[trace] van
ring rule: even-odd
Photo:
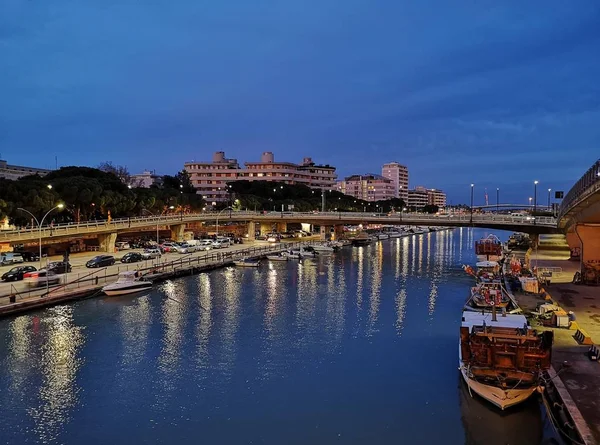
[[[23,257],[21,253],[7,252],[9,253],[4,253],[0,254],[0,264],[1,266],[14,264],[19,263],[23,263],[24,261]]]

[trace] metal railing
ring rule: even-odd
[[[569,191],[563,200],[559,208],[558,217],[559,220],[563,218],[573,207],[575,205],[584,199],[600,190],[600,159],[594,163]]]
[[[222,216],[222,220],[233,221],[272,221],[276,219],[284,219],[289,221],[318,223],[320,221],[327,221],[344,220],[341,222],[370,222],[374,221],[382,223],[415,225],[422,224],[443,225],[442,221],[466,224],[471,222],[479,224],[491,223],[495,225],[536,225],[556,227],[557,220],[553,217],[531,217],[491,214],[432,214],[410,213],[336,212],[274,212],[233,211],[230,215]],[[42,227],[42,238],[54,238],[72,235],[84,235],[94,233],[105,233],[128,229],[151,227],[158,225],[167,226],[192,222],[216,220],[217,212],[205,212],[192,214],[174,215],[115,219],[110,221],[96,221],[74,224],[64,224]],[[37,239],[39,235],[38,228],[3,231],[0,232],[0,241],[20,241],[26,239]]]

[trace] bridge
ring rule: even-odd
[[[21,230],[0,231],[0,244],[10,245],[37,242],[41,239],[42,244],[57,243],[84,237],[96,237],[101,251],[112,252],[118,235],[132,232],[170,230],[172,239],[182,240],[186,226],[196,223],[214,223],[235,222],[247,224],[248,238],[253,239],[257,228],[264,234],[270,232],[276,226],[279,231],[287,231],[287,224],[295,223],[308,224],[320,226],[323,236],[329,230],[338,230],[345,225],[355,225],[364,224],[465,227],[467,226],[526,232],[535,234],[554,233],[558,230],[556,218],[550,217],[531,217],[500,215],[488,213],[435,215],[414,213],[394,213],[390,214],[349,212],[268,212],[232,211],[228,211],[129,218],[71,224],[66,224]]]
[[[579,249],[581,262],[600,262],[600,159],[593,164],[575,184],[563,199],[558,214],[558,226],[566,234],[567,242],[572,249]]]

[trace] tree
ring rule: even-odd
[[[113,165],[112,161],[107,161],[99,164],[98,169],[104,172],[114,174],[118,178],[125,184],[129,184],[131,179],[131,175],[126,167],[117,165]]]

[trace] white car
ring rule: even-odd
[[[196,246],[190,245],[186,243],[184,243],[174,247],[174,249],[177,253],[184,254],[195,252],[198,250]]]
[[[211,249],[213,241],[209,239],[202,239],[197,246],[199,251],[207,251]]]
[[[211,247],[217,249],[230,247],[230,242],[228,238],[222,238],[214,241],[212,243]]]
[[[160,249],[156,248],[146,248],[142,254],[143,259],[148,259],[159,258],[161,257],[161,253]]]
[[[115,246],[119,251],[123,250],[127,250],[131,248],[129,243],[127,242],[117,242],[116,241]]]

